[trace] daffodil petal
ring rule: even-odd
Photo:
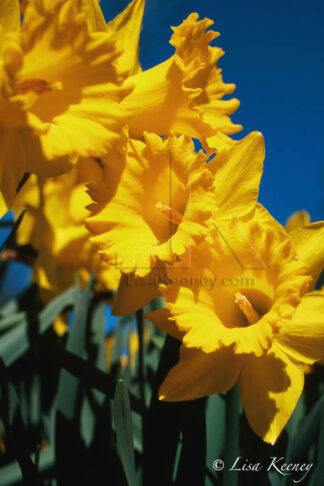
[[[216,199],[216,206],[220,209],[215,211],[215,218],[234,217],[240,217],[244,216],[253,210],[256,206],[259,190],[259,186],[263,168],[263,162],[265,153],[263,135],[259,132],[252,132],[242,140],[234,144],[228,151],[225,158],[220,165],[216,157],[216,161],[210,161],[208,165],[210,169],[215,175],[214,184]]]
[[[289,234],[295,244],[297,253],[301,260],[307,263],[310,270],[310,274],[313,278],[313,285],[315,285],[318,278],[324,267],[324,222],[318,222],[314,223],[310,223],[303,227],[297,228],[289,232]]]
[[[276,337],[276,342],[280,343],[284,348],[286,352],[296,360],[307,364],[311,364],[319,360],[324,358],[324,295],[317,291],[305,295],[298,306],[290,322],[286,323],[280,330],[279,334]]]
[[[245,356],[238,382],[242,404],[249,423],[253,431],[265,441],[274,444],[287,422],[297,403],[303,389],[304,381],[304,375],[303,366],[289,357],[277,347],[274,346],[267,354],[260,357],[256,357],[252,355]]]
[[[41,179],[32,174],[19,192],[15,202],[14,209],[18,215],[25,206],[26,212],[18,231],[18,240],[20,244],[31,244],[37,253],[34,269],[34,279],[41,288],[43,298],[47,300],[72,285],[76,272],[80,278],[81,286],[88,281],[91,272],[95,272],[95,291],[105,291],[114,289],[119,285],[120,271],[102,261],[89,240],[89,234],[83,223],[89,212],[84,206],[88,203],[90,199],[84,184],[91,178],[96,181],[101,179],[102,173],[100,163],[93,159],[80,159],[69,173],[56,178]]]
[[[158,327],[168,334],[177,339],[182,340],[184,333],[179,331],[177,326],[173,319],[169,309],[164,308],[144,314],[145,318],[151,321]]]
[[[27,5],[20,37],[7,41],[3,51],[4,69],[2,76],[4,98],[0,100],[1,107],[7,108],[5,117],[0,121],[5,128],[27,129],[25,136],[36,137],[40,144],[43,157],[28,157],[26,171],[48,176],[52,176],[72,168],[60,160],[66,156],[69,162],[75,161],[77,155],[97,157],[106,153],[122,136],[122,130],[129,116],[119,103],[131,91],[131,87],[126,88],[122,86],[127,73],[118,71],[115,61],[120,54],[116,47],[114,34],[104,33],[90,33],[84,13],[77,13],[74,1],[54,0],[50,2],[43,0],[33,0]],[[58,164],[54,163],[53,159],[59,159]],[[30,144],[26,141],[26,151]]]
[[[220,48],[207,45],[219,34],[206,30],[213,22],[208,19],[198,21],[198,14],[192,13],[180,26],[173,28],[174,32],[170,42],[175,48],[174,56],[157,66],[131,77],[128,82],[135,85],[134,91],[121,103],[128,109],[132,116],[129,123],[131,137],[141,137],[144,131],[148,130],[161,135],[166,135],[171,132],[180,133],[203,140],[214,135],[219,131],[228,134],[234,133],[241,129],[241,125],[234,125],[231,121],[229,116],[238,108],[239,104],[237,99],[223,100],[223,96],[232,92],[236,86],[232,84],[224,84],[217,63],[223,52]]]
[[[2,38],[4,34],[20,30],[20,7],[19,0],[2,0],[0,6],[0,39],[1,43],[0,52],[2,46],[3,40]]]
[[[271,347],[272,342],[282,326],[291,319],[301,298],[307,291],[310,279],[307,275],[305,266],[295,258],[295,250],[285,231],[277,231],[277,223],[271,228],[269,216],[261,210],[261,220],[266,219],[267,227],[262,226],[258,220],[238,225],[236,221],[222,225],[222,233],[215,236],[212,244],[206,240],[197,247],[191,247],[178,261],[167,266],[167,274],[171,283],[167,285],[160,285],[160,291],[180,331],[186,333],[182,340],[187,347],[200,349],[206,353],[211,353],[223,346],[233,346],[236,354],[253,354],[260,356]],[[243,315],[236,301],[237,292],[242,293],[252,304],[261,318],[254,323],[250,323],[243,319]]]
[[[134,273],[141,278],[148,275],[157,262],[172,262],[190,246],[194,246],[203,240],[208,231],[207,221],[209,220],[214,199],[212,188],[212,175],[207,167],[205,154],[201,151],[197,154],[189,137],[178,137],[171,135],[163,141],[158,135],[145,133],[144,142],[129,139],[127,157],[118,164],[114,158],[105,159],[105,169],[108,173],[104,187],[100,186],[98,192],[94,186],[90,193],[92,198],[99,203],[90,207],[94,214],[86,220],[86,226],[95,235],[90,239],[105,261],[118,266],[125,273]],[[106,192],[106,203],[103,199]]]
[[[132,0],[126,8],[110,22],[108,24],[107,29],[116,32],[116,43],[118,50],[122,51],[121,55],[117,60],[117,65],[127,70],[132,75],[141,71],[138,58],[139,46],[139,39],[142,25],[142,21],[144,12],[145,0]]]
[[[163,266],[153,269],[146,277],[138,277],[133,274],[128,274],[122,273],[121,279],[118,288],[117,292],[112,305],[112,314],[119,316],[132,314],[146,305],[153,299],[160,295],[158,287],[158,283],[163,279],[165,272]]]
[[[24,174],[25,170],[25,157],[24,148],[22,145],[21,138],[17,134],[15,130],[5,130],[0,127],[0,158],[4,163],[0,164],[0,178],[1,200],[2,201],[1,208],[2,211],[0,217],[2,217],[8,209],[10,209],[15,198],[18,185]],[[14,145],[15,150],[12,149]]]
[[[103,32],[107,31],[107,27],[106,22],[100,7],[97,0],[77,0],[77,5],[78,11],[85,10],[87,14],[87,19],[90,27],[93,32]]]
[[[305,226],[311,222],[310,216],[308,212],[306,211],[298,211],[294,213],[293,213],[288,220],[285,225],[287,232],[290,232],[297,229]]]
[[[185,345],[181,345],[178,363],[169,371],[159,390],[159,399],[166,401],[182,401],[191,400],[210,395],[227,391],[233,387],[238,377],[240,370],[242,358],[235,355],[230,348],[223,348],[212,354],[206,354],[200,350],[196,349],[188,349]]]

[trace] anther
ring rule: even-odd
[[[171,208],[170,207],[165,205],[160,202],[159,202],[154,206],[158,209],[159,209],[168,220],[176,224],[180,224],[182,219],[182,214],[176,210]]]
[[[240,309],[244,314],[250,324],[255,324],[261,317],[258,312],[254,309],[247,297],[240,293],[241,292],[236,292],[238,293],[235,293],[235,300],[234,302],[238,305]]]

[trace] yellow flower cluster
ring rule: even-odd
[[[209,43],[219,35],[209,29],[212,22],[193,13],[179,26],[174,28],[170,42],[175,50],[169,60],[142,72],[138,59],[139,38],[145,0],[133,0],[125,10],[107,25],[96,0],[28,0],[21,29],[19,22],[19,0],[1,4],[0,179],[1,211],[28,209],[17,236],[21,244],[30,243],[38,253],[34,268],[35,279],[47,295],[59,292],[70,284],[76,271],[84,281],[94,268],[99,288],[115,289],[121,277],[113,307],[115,315],[124,315],[138,310],[159,294],[165,299],[165,307],[146,316],[158,326],[181,341],[179,361],[169,372],[160,389],[160,399],[170,401],[188,400],[229,390],[237,383],[243,407],[252,429],[267,442],[274,444],[295,407],[303,388],[304,366],[324,358],[324,294],[313,289],[324,266],[324,223],[310,223],[304,213],[295,215],[284,228],[257,202],[264,157],[264,141],[260,132],[253,132],[238,142],[229,137],[242,128],[232,123],[230,116],[239,106],[238,99],[224,99],[236,86],[223,82],[218,62],[223,52]],[[25,173],[32,174],[17,194],[19,184]],[[199,141],[204,150],[196,151],[193,138]]]

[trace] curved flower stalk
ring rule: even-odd
[[[128,72],[116,67],[116,60],[120,54],[116,48],[114,33],[90,33],[84,13],[77,13],[74,0],[54,0],[50,2],[43,0],[31,0],[27,6],[20,35],[13,33],[7,36],[3,46],[0,70],[0,138],[1,142],[0,165],[1,213],[12,205],[18,184],[26,171],[43,176],[55,176],[70,169],[77,156],[102,156],[120,139],[122,128],[127,120],[127,112],[119,103],[132,89],[130,85],[126,88],[121,86]]]
[[[147,315],[155,324],[182,341],[179,363],[170,370],[160,389],[160,399],[170,401],[189,400],[208,395],[227,391],[237,383],[240,391],[242,404],[252,429],[266,441],[274,444],[294,409],[302,391],[304,378],[303,363],[310,364],[324,356],[324,297],[318,293],[307,293],[313,280],[311,268],[313,264],[305,247],[296,248],[284,230],[259,206],[252,222],[240,223],[231,222],[229,227],[231,239],[224,241],[218,230],[214,236],[214,245],[204,243],[183,258],[168,270],[170,285],[161,285],[160,290],[166,301],[166,308]],[[184,265],[184,261],[190,262],[187,274],[176,268]],[[318,257],[317,262],[322,266],[322,260]]]
[[[34,278],[42,290],[43,298],[47,300],[72,285],[76,274],[78,274],[82,285],[87,282],[91,272],[95,271],[97,290],[112,290],[117,287],[120,276],[120,272],[102,261],[89,241],[89,234],[84,225],[84,220],[90,213],[85,208],[90,201],[85,184],[90,180],[101,180],[101,169],[99,163],[94,159],[81,158],[75,166],[68,174],[55,178],[42,179],[32,175],[18,195],[14,209],[19,213],[21,208],[26,207],[26,212],[18,231],[18,241],[21,245],[30,244],[37,252],[37,257],[33,268]]]
[[[198,21],[198,14],[192,13],[180,26],[173,28],[174,33],[170,41],[175,48],[175,54],[168,60],[150,69],[130,77],[125,85],[135,85],[134,90],[123,100],[122,105],[132,114],[129,122],[130,134],[132,138],[142,137],[144,131],[149,131],[162,135],[166,135],[172,131],[176,133],[188,135],[200,139],[208,149],[208,139],[220,132],[224,134],[233,134],[241,129],[241,125],[234,125],[228,116],[238,108],[239,103],[237,99],[226,100],[222,99],[224,95],[231,94],[235,88],[235,84],[225,84],[222,79],[221,69],[216,66],[223,53],[222,49],[208,46],[210,42],[220,34],[205,30],[214,23],[208,19]]]

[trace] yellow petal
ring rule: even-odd
[[[14,130],[4,130],[0,127],[0,159],[3,163],[0,163],[0,177],[1,203],[1,213],[0,217],[2,217],[12,205],[15,197],[18,185],[23,176],[25,171],[26,157],[21,141],[21,139]]]
[[[190,246],[196,245],[203,240],[208,230],[207,225],[214,199],[212,188],[212,176],[205,162],[206,157],[202,152],[196,153],[192,141],[186,137],[171,136],[163,140],[155,134],[145,134],[145,143],[133,140],[129,141],[126,159],[117,165],[114,158],[105,159],[105,169],[110,175],[106,178],[105,189],[91,191],[91,197],[101,202],[91,207],[94,213],[86,222],[87,228],[96,235],[91,240],[105,261],[118,267],[125,273],[134,273],[138,276],[143,277],[150,273],[158,260],[172,262]],[[106,205],[102,199],[106,193]]]
[[[116,48],[114,36],[108,33],[90,33],[84,13],[77,14],[74,1],[54,0],[50,2],[41,0],[29,2],[25,14],[20,39],[10,39],[5,45],[3,50],[2,97],[0,97],[0,108],[6,108],[6,117],[0,115],[1,124],[5,129],[14,128],[18,130],[25,129],[24,137],[26,153],[31,145],[29,138],[35,137],[40,147],[42,156],[28,157],[26,171],[51,176],[69,170],[77,154],[85,156],[96,156],[106,153],[122,136],[121,132],[128,116],[124,109],[120,106],[120,102],[132,88],[121,87],[127,73],[118,71],[115,61],[119,54]],[[60,159],[56,164],[52,159]]]
[[[30,171],[30,168],[35,165],[43,169],[44,163],[44,159],[40,143],[36,136],[32,133],[31,129],[26,127],[12,128],[0,128],[0,186],[2,205],[2,215],[11,208],[17,195],[18,186],[25,173]],[[63,157],[49,162],[47,168],[46,172],[56,174],[57,171],[65,171],[72,167],[67,158]]]
[[[129,123],[131,137],[141,137],[144,131],[148,130],[161,135],[166,135],[171,131],[184,134],[201,139],[213,136],[219,131],[228,134],[236,133],[241,127],[232,123],[229,117],[238,107],[239,103],[237,99],[222,100],[223,95],[230,94],[234,89],[236,85],[223,83],[220,69],[216,65],[223,52],[220,48],[211,47],[207,44],[219,34],[205,30],[213,23],[208,19],[198,21],[198,14],[192,13],[179,27],[173,28],[174,32],[170,42],[176,49],[174,56],[157,66],[131,77],[128,82],[134,83],[135,87],[133,92],[121,103],[131,112],[132,117]]]
[[[249,423],[254,432],[261,437],[264,441],[274,444],[287,422],[297,403],[303,388],[304,382],[304,375],[303,366],[290,358],[278,348],[274,346],[266,355],[259,357],[251,355],[244,357],[241,373],[238,380],[239,389],[243,408],[245,412]]]
[[[235,221],[222,226],[222,233],[214,236],[213,247],[209,241],[201,244],[182,255],[180,260],[167,267],[168,277],[172,284],[160,286],[160,290],[177,325],[178,330],[185,333],[183,340],[186,346],[198,348],[207,353],[211,353],[223,346],[234,346],[235,353],[240,354],[252,353],[259,356],[271,347],[274,338],[286,321],[291,319],[301,298],[307,290],[310,279],[307,275],[305,266],[295,258],[294,248],[284,231],[277,231],[278,223],[274,223],[272,229],[269,222],[267,227],[256,221],[239,224]],[[254,315],[262,316],[255,324],[251,324],[237,302],[238,293],[244,295],[254,308]]]
[[[298,306],[292,320],[288,322],[281,328],[279,333],[276,337],[276,341],[284,348],[285,352],[292,356],[296,360],[310,365],[316,361],[324,358],[324,294],[316,291],[305,295]]]
[[[119,283],[121,275],[120,271],[112,266],[108,265],[99,258],[93,257],[93,262],[91,270],[94,269],[96,278],[95,290],[101,291],[114,290],[118,288]],[[90,271],[89,274],[85,280],[85,285],[89,281],[90,275]]]
[[[67,323],[68,319],[68,315],[64,314],[66,315],[60,315],[55,318],[53,324],[53,328],[56,333],[58,336],[62,336],[66,333],[68,329],[68,325]]]
[[[158,287],[159,284],[167,279],[165,272],[164,265],[160,262],[149,274],[144,277],[135,276],[134,273],[126,274],[122,274],[116,295],[112,305],[112,314],[119,316],[132,314],[146,305],[153,299],[159,296],[160,294]]]
[[[241,363],[241,357],[236,356],[230,348],[223,348],[211,354],[206,354],[199,350],[195,349],[189,349],[181,344],[180,350],[179,361],[168,373],[159,390],[159,399],[166,401],[180,401],[191,400],[210,395],[227,391],[232,388],[236,381],[240,371]]]
[[[306,211],[299,211],[292,214],[286,223],[285,227],[287,231],[288,232],[292,232],[291,231],[305,226],[310,223],[311,219],[309,213]]]
[[[214,184],[216,199],[216,205],[219,211],[215,210],[215,218],[234,217],[240,218],[255,209],[259,191],[259,186],[263,168],[263,162],[265,153],[263,135],[259,132],[252,132],[242,140],[233,144],[224,157],[221,162],[217,159],[210,161],[208,165],[210,169],[215,175]]]
[[[3,35],[9,32],[19,31],[20,27],[20,9],[19,0],[2,0],[0,6],[0,51],[3,44]]]
[[[168,334],[177,339],[182,340],[184,333],[179,331],[177,326],[169,310],[169,309],[164,308],[144,314],[145,318],[151,321],[158,327]]]
[[[324,267],[324,222],[318,222],[314,223],[308,224],[306,226],[297,228],[288,232],[295,244],[297,253],[301,260],[305,262],[309,266],[310,274],[313,278],[313,285],[315,285],[318,278]]]
[[[77,7],[79,11],[84,10],[87,14],[87,18],[90,28],[94,32],[107,32],[107,27],[105,19],[97,0],[77,0]]]
[[[100,164],[92,159],[81,159],[68,174],[55,178],[43,180],[39,179],[35,176],[30,177],[20,192],[16,201],[15,210],[18,215],[23,207],[27,209],[18,233],[18,240],[20,244],[31,244],[38,253],[34,270],[34,278],[40,287],[48,291],[42,295],[47,299],[64,290],[74,282],[75,273],[79,275],[82,284],[88,281],[91,271],[95,271],[96,281],[95,289],[99,291],[114,289],[117,287],[120,275],[119,271],[102,261],[89,241],[89,234],[83,224],[84,218],[90,213],[82,206],[88,203],[89,197],[83,182],[89,180],[89,176],[100,180],[101,172]]]
[[[133,0],[126,8],[110,22],[107,24],[108,32],[110,29],[117,34],[116,38],[117,48],[123,52],[117,60],[117,65],[127,70],[132,75],[141,71],[141,70],[138,58],[139,46],[139,40],[142,24],[145,2],[145,0]]]
[[[133,371],[135,370],[136,360],[139,348],[139,339],[137,331],[132,330],[130,333],[129,338],[129,350],[130,366]]]

